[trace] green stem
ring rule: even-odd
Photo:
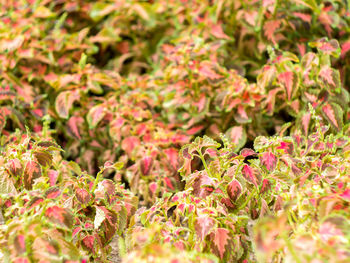
[[[213,177],[212,176],[207,165],[204,157],[201,151],[201,150],[198,151],[199,155],[199,159],[200,158],[207,173],[209,177]]]
[[[301,261],[297,255],[295,251],[293,246],[292,245],[290,241],[286,235],[287,234],[283,234],[283,238],[286,243],[287,247],[290,252],[296,263],[301,263]]]
[[[238,173],[239,170],[240,172],[240,169],[244,163],[242,160],[237,167],[235,172],[233,180],[234,178],[235,180]]]
[[[91,192],[94,192],[101,177],[104,171],[104,169],[100,170],[96,176]]]
[[[240,210],[244,208],[252,198],[254,195],[256,191],[255,188],[250,194],[244,203],[240,206],[238,210]]]
[[[288,212],[287,215],[289,223],[293,230],[293,232],[297,232],[296,231],[293,221],[291,212],[289,210],[289,214]]]

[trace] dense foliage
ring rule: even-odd
[[[109,0],[87,1],[65,0],[18,0],[0,2],[0,222],[0,262],[190,262],[347,262],[350,257],[350,107],[350,2],[338,0],[166,0]]]

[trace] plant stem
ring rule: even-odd
[[[242,160],[237,167],[235,172],[233,180],[234,178],[235,180],[238,173],[239,170],[240,172],[240,169],[244,163]]]
[[[101,170],[100,170],[96,176],[93,186],[91,190],[91,192],[94,192],[100,179],[100,178],[104,171],[104,169],[103,169]]]
[[[292,256],[296,263],[301,263],[301,261],[297,255],[295,251],[293,246],[292,245],[290,241],[286,235],[287,234],[283,234],[283,238],[286,243],[287,246]]]
[[[240,210],[244,208],[252,198],[256,191],[255,188],[250,194],[244,203],[240,206],[238,210]]]
[[[207,173],[209,177],[213,177],[212,176],[209,169],[207,165],[204,157],[202,153],[201,154],[201,150],[199,151],[197,152],[199,152],[199,156]]]

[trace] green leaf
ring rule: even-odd
[[[105,16],[109,14],[115,10],[116,8],[116,6],[112,4],[108,3],[100,2],[95,2],[90,9],[90,13],[89,14],[92,20],[93,20],[96,22],[100,20]]]
[[[0,173],[0,194],[6,194],[13,193],[17,193],[17,191],[12,180],[8,175],[8,174],[3,171],[3,172]]]
[[[82,171],[79,165],[76,163],[72,161],[71,160],[68,164],[68,166],[73,172],[79,176],[82,174]]]
[[[276,68],[273,66],[265,66],[262,71],[258,76],[257,79],[257,83],[258,87],[262,90],[267,90],[267,88],[269,88],[273,82],[276,76]]]
[[[86,65],[87,57],[88,56],[84,53],[83,52],[79,61],[79,65],[80,69],[84,69]]]
[[[271,176],[272,177],[277,180],[280,181],[281,181],[286,184],[289,185],[291,184],[291,180],[290,177],[287,172],[275,172],[277,173],[272,173]]]
[[[283,61],[292,61],[298,63],[299,63],[299,58],[293,53],[286,51],[284,52],[283,53]]]
[[[39,149],[38,149],[34,151],[33,150],[33,154],[40,165],[46,167],[50,167],[52,163],[53,156],[47,151]]]
[[[67,11],[66,13],[65,11],[56,22],[54,27],[54,31],[56,31],[60,29],[64,23],[68,15]]]
[[[118,212],[119,219],[118,234],[121,235],[125,228],[127,224],[127,211],[125,207],[121,207],[123,208]]]
[[[116,170],[120,170],[124,167],[124,163],[122,162],[117,162],[113,164],[113,166]]]
[[[38,7],[34,12],[34,16],[38,18],[51,18],[56,16],[56,14],[46,7],[41,5],[41,6]]]
[[[118,236],[118,245],[119,251],[118,249],[120,257],[122,257],[123,258],[126,254],[127,253],[126,248],[126,244],[124,238],[120,236]]]
[[[264,136],[258,136],[254,141],[254,148],[257,152],[261,152],[265,149],[268,148],[271,143],[270,143],[269,139]]]

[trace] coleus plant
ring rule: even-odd
[[[180,162],[173,157],[180,146],[190,140],[188,135],[206,133],[216,137],[219,132],[226,132],[237,145],[237,149],[260,134],[266,134],[266,130],[278,129],[283,120],[285,96],[282,92],[271,95],[270,84],[262,88],[248,82],[231,69],[236,69],[242,75],[246,75],[240,65],[251,64],[227,61],[238,56],[239,61],[248,57],[255,59],[262,51],[267,50],[267,44],[278,42],[281,50],[287,49],[296,52],[294,42],[285,44],[277,34],[295,37],[291,31],[299,21],[310,20],[317,37],[323,31],[327,21],[340,21],[336,23],[341,29],[347,24],[346,19],[340,19],[344,11],[343,3],[323,3],[312,5],[298,3],[292,13],[285,6],[289,4],[266,1],[256,13],[257,2],[226,2],[216,6],[200,1],[182,3],[172,1],[162,9],[159,2],[140,3],[132,1],[117,4],[103,1],[78,3],[67,1],[51,4],[47,1],[39,1],[31,8],[32,1],[21,1],[10,7],[11,11],[3,22],[4,26],[1,45],[3,52],[2,103],[1,118],[8,119],[6,126],[3,120],[1,126],[10,131],[17,127],[23,128],[23,121],[34,130],[41,130],[40,119],[47,113],[51,115],[57,135],[56,139],[62,140],[62,145],[67,149],[65,158],[74,158],[92,173],[108,159],[113,160],[121,159],[129,170],[122,172],[123,180],[133,185],[132,189],[150,202],[154,201],[153,193],[147,187],[147,183],[160,178],[159,194],[178,185],[178,178],[172,175]],[[159,174],[145,177],[133,174],[143,162],[139,157],[131,156],[134,149],[138,154],[158,161],[159,165],[165,167]],[[339,108],[330,98],[327,103],[320,105],[323,115],[336,125],[340,126],[342,111],[346,114],[346,99]],[[149,68],[154,77],[121,78],[115,71],[127,75],[121,66],[128,58],[137,73],[142,68]],[[240,51],[252,38],[248,37],[257,27],[262,46],[253,56]],[[275,107],[276,122],[261,116],[261,109],[266,102],[270,114],[274,98],[281,106]],[[115,113],[122,110],[129,114],[132,102],[140,107],[124,121]],[[279,70],[287,85],[294,67]],[[161,143],[162,152],[148,153],[159,147],[159,137],[167,136],[172,143]],[[151,66],[139,66],[146,63],[145,54],[151,55],[159,42],[158,54],[147,61]],[[148,34],[157,35],[154,45],[144,44]],[[152,138],[147,149],[137,146],[149,138],[149,132]],[[260,63],[254,66],[255,76],[266,59],[262,58]],[[140,130],[131,132],[132,136],[118,136],[119,133],[127,134],[136,125]],[[173,11],[177,13],[175,22],[166,14]],[[288,24],[282,17],[286,15],[296,20]],[[317,91],[321,99],[334,95]],[[236,48],[230,49],[234,37],[238,39]],[[316,27],[314,22],[322,19],[322,28]],[[113,119],[113,128],[106,133],[106,128]],[[96,61],[97,57],[106,62],[106,67]],[[142,92],[136,92],[140,85],[147,86]],[[328,9],[332,11],[332,18],[326,19]],[[297,109],[297,96],[291,106]],[[331,36],[339,30],[327,30]],[[307,123],[307,114],[300,122]],[[314,18],[307,12],[315,10]],[[165,41],[174,45],[161,45]],[[291,109],[288,114],[295,118]],[[111,28],[115,24],[124,26]],[[322,62],[320,66],[331,66]],[[347,35],[343,31],[342,40]],[[300,114],[306,109],[301,107]],[[140,163],[132,167],[133,162]],[[129,14],[124,14],[129,7]],[[179,36],[176,40],[171,35]],[[342,55],[347,53],[343,48]],[[285,85],[277,81],[277,85]],[[313,39],[306,38],[305,42]]]
[[[311,50],[307,43],[325,37],[331,39],[335,38],[341,43],[343,58],[338,58],[336,64],[341,72],[343,83],[349,85],[348,70],[348,61],[343,59],[349,49],[348,40],[349,15],[347,3],[339,0],[333,1],[296,1],[292,0],[280,1],[269,0],[257,1],[253,0],[251,1],[225,1],[220,10],[224,10],[221,17],[224,27],[224,31],[229,37],[234,36],[236,41],[229,46],[235,46],[229,52],[228,57],[234,60],[234,64],[239,66],[245,70],[247,75],[256,77],[261,66],[265,64],[269,47],[271,45],[282,50],[291,52],[302,56]]]
[[[278,172],[277,177],[283,180],[287,187],[282,195],[284,208],[276,214],[268,213],[267,217],[260,220],[256,223],[254,236],[257,254],[260,261],[271,261],[276,262],[281,260],[297,262],[346,262],[350,256],[349,237],[349,198],[348,153],[350,145],[350,138],[341,133],[335,134],[329,133],[329,126],[322,126],[316,116],[316,130],[306,137],[296,133],[293,137],[257,138],[254,148],[260,153],[268,152],[278,160],[277,165]],[[316,112],[310,110],[314,117]]]
[[[167,262],[172,263],[189,262],[202,262],[211,263],[218,262],[218,259],[215,255],[209,254],[200,253],[196,251],[187,251],[170,244],[171,243],[160,243],[159,239],[161,235],[165,234],[165,232],[160,230],[161,227],[157,224],[152,224],[145,229],[131,233],[133,242],[135,246],[130,253],[127,253],[123,258],[123,262],[130,262],[128,263],[137,262]],[[120,247],[126,249],[124,241],[121,241]]]
[[[344,246],[346,216],[331,215],[331,220],[321,215],[308,237],[301,236],[291,222],[295,219],[291,211],[282,207],[292,186],[283,176],[296,176],[303,166],[312,165],[315,153],[305,161],[297,154],[288,149],[289,159],[273,148],[249,150],[243,150],[236,156],[230,157],[257,136],[278,133],[282,136],[288,128],[293,142],[299,135],[307,145],[312,145],[303,136],[312,135],[317,125],[307,107],[310,102],[322,121],[322,125],[331,124],[331,133],[349,134],[348,88],[349,82],[349,10],[345,1],[189,1],[47,1],[20,0],[1,4],[0,55],[0,130],[4,136],[3,141],[10,140],[12,132],[17,128],[25,130],[25,124],[41,138],[36,143],[23,136],[23,147],[11,144],[3,153],[7,169],[2,177],[6,191],[19,192],[18,196],[4,197],[5,203],[13,202],[6,209],[6,222],[25,235],[24,227],[40,227],[60,240],[66,240],[73,245],[71,254],[73,259],[105,260],[111,235],[123,228],[126,208],[129,217],[136,206],[129,193],[116,184],[114,193],[111,181],[101,179],[104,174],[126,183],[141,200],[142,205],[153,206],[155,211],[162,211],[163,207],[173,207],[168,215],[153,217],[154,211],[146,212],[142,222],[148,230],[153,228],[151,221],[166,221],[157,233],[166,233],[167,237],[157,236],[151,246],[138,247],[135,258],[156,249],[159,243],[185,243],[174,249],[165,244],[160,245],[166,253],[178,253],[182,249],[200,251],[189,260],[204,260],[203,252],[213,252],[220,260],[254,260],[253,251],[262,251],[262,262],[267,258],[284,258],[288,260],[308,260],[312,257],[306,252],[298,259],[290,247],[304,240],[320,249],[319,258],[327,260],[327,254],[341,259],[347,256]],[[23,250],[23,240],[34,238],[31,230],[27,236],[11,239],[11,232],[7,230],[2,241],[10,248],[14,258],[20,261],[26,256],[37,259],[41,255],[57,261],[64,259],[66,248],[41,236],[35,247],[45,244],[42,249],[35,252],[29,247]],[[255,250],[249,223],[271,210],[271,217],[283,227],[286,217],[289,224],[279,240],[265,238],[257,232]],[[321,183],[326,186],[321,195],[334,194],[329,202],[324,197],[320,202],[333,212],[347,209],[347,180],[335,188],[331,182]],[[228,156],[213,141],[206,145],[199,139],[183,151],[185,167],[181,170],[185,182],[181,182],[177,169],[182,165],[177,151],[194,136],[207,134],[218,140],[221,131],[234,143],[225,142]],[[53,221],[44,214],[43,220],[37,221],[36,211],[46,211],[47,206],[61,207],[57,211],[70,218],[61,208],[72,213],[74,225]],[[76,161],[91,174],[99,173],[97,181],[72,162],[58,161],[50,151],[60,149],[49,137],[54,136],[65,150],[63,158]],[[185,232],[201,241],[197,244],[179,235],[170,224],[187,228]],[[97,169],[108,160],[124,162],[124,168],[114,172],[109,162],[101,174]],[[62,193],[55,198],[46,198],[46,191],[57,186]],[[178,219],[185,213],[193,217],[193,227]],[[182,211],[182,204],[190,206],[192,202],[198,202],[195,211]],[[182,190],[186,190],[173,196],[174,200],[167,195],[155,204],[157,198],[167,193]],[[263,218],[257,230],[273,228]],[[272,241],[276,249],[270,251],[262,241]],[[281,136],[281,147],[289,148],[288,139]],[[281,166],[284,161],[290,164],[292,173]],[[320,192],[308,176],[305,182]],[[312,206],[305,206],[305,212],[314,211]],[[42,118],[47,114],[47,122],[42,126]],[[225,220],[221,218],[228,215],[238,216]],[[303,191],[301,200],[309,198]],[[48,137],[46,125],[52,128]],[[316,143],[320,152],[325,147]],[[183,257],[192,257],[182,250]],[[331,40],[316,40],[326,36]],[[271,197],[264,192],[270,188]],[[234,249],[233,242],[241,245]],[[224,225],[236,226],[233,230]],[[74,248],[81,249],[79,256]],[[257,141],[268,142],[261,137]],[[335,208],[329,208],[334,200]]]
[[[310,102],[317,112],[325,118],[335,131],[340,131],[343,127],[343,121],[347,119],[349,99],[349,93],[341,84],[339,71],[331,67],[331,57],[339,57],[340,53],[340,48],[337,40],[329,40],[323,39],[308,44],[318,49],[318,53],[308,52],[300,60],[293,54],[289,52],[284,52],[278,55],[271,49],[271,62],[264,67],[257,79],[257,85],[266,89],[267,96],[264,100],[263,104],[267,114],[272,115],[277,112],[286,111],[289,115],[294,117],[298,125],[294,127],[303,131],[307,136],[311,119],[311,114],[308,110],[308,105]]]
[[[250,34],[267,35],[267,41],[274,43],[278,40],[281,49],[296,52],[297,41],[281,41],[287,37],[306,42],[313,39],[308,38],[310,33],[294,29],[300,24],[309,22],[316,38],[323,36],[323,32],[328,32],[330,37],[339,33],[342,39],[346,39],[346,33],[343,29],[347,24],[347,19],[342,16],[345,12],[343,3],[339,1],[309,4],[305,3],[294,3],[295,9],[289,10],[290,0],[279,3],[275,1],[264,1],[263,5],[259,8],[257,1],[228,1],[217,6],[201,1],[181,3],[173,1],[165,5],[166,11],[159,7],[160,2],[150,3],[141,3],[125,1],[116,5],[102,1],[94,3],[87,1],[80,3],[64,1],[60,4],[50,4],[46,1],[40,1],[32,8],[27,7],[32,1],[21,1],[9,8],[13,11],[4,22],[4,32],[12,32],[14,27],[17,31],[3,37],[4,60],[5,81],[14,86],[16,91],[25,94],[24,98],[29,102],[33,100],[32,95],[43,89],[39,83],[45,82],[56,89],[67,84],[73,84],[82,78],[74,73],[74,67],[82,57],[100,68],[92,56],[99,51],[98,57],[112,60],[132,57],[136,64],[141,64],[144,58],[138,61],[139,55],[148,33],[164,32],[164,36],[156,37],[160,42],[170,38],[169,34],[174,30],[181,35],[180,39],[190,35],[201,35],[206,43],[215,43],[219,38],[221,42],[231,40],[236,36],[238,47],[231,49],[243,58],[252,57],[252,55],[242,54],[242,46],[252,46],[246,44],[253,41]],[[87,89],[97,93],[101,91],[108,81],[101,81],[101,76],[88,82]],[[225,44],[220,52],[220,61],[233,58]],[[176,10],[178,21],[174,22],[166,15],[161,15]],[[29,66],[34,62],[41,62],[37,72],[30,72]],[[260,38],[263,50],[267,51],[267,43],[263,42],[264,36]],[[118,23],[119,27],[112,31],[109,25]],[[256,71],[267,61],[263,59],[261,64],[257,65]],[[38,42],[45,43],[44,48],[38,48]],[[92,29],[89,28],[89,21],[96,23]],[[52,21],[57,21],[56,26],[51,30]],[[40,110],[37,106],[34,110],[41,117]],[[253,54],[254,60],[262,50]],[[129,13],[125,16],[125,9],[130,7]],[[41,24],[41,31],[33,30]],[[109,50],[114,46],[120,45],[116,50]],[[316,26],[317,21],[322,21],[321,26]],[[346,45],[341,54],[346,55]],[[36,25],[31,28],[25,26],[29,24]],[[144,53],[149,55],[153,52],[149,50]],[[15,67],[16,75],[10,71]],[[288,24],[285,17],[291,18]],[[158,30],[165,27],[170,30]],[[26,32],[22,36],[17,32]],[[182,25],[183,21],[187,22],[186,26]],[[106,76],[103,72],[102,78]],[[236,66],[242,63],[235,63]],[[178,39],[173,42],[178,43]],[[304,54],[305,50],[299,54]],[[333,24],[329,25],[331,20]]]
[[[172,196],[168,195],[159,200],[148,210],[141,211],[141,224],[147,229],[156,223],[160,227],[159,234],[154,237],[156,242],[165,243],[170,243],[179,249],[191,251],[195,250],[199,252],[213,253],[223,262],[233,261],[254,260],[254,255],[252,249],[251,218],[255,219],[264,215],[264,210],[267,202],[261,202],[258,197],[269,191],[270,185],[262,184],[261,177],[256,178],[256,171],[244,161],[246,157],[257,154],[252,150],[244,149],[241,155],[234,154],[235,145],[224,138],[225,146],[219,150],[220,144],[207,137],[196,139],[192,144],[184,146],[181,152],[185,160],[180,172],[186,182],[185,190]],[[195,157],[202,160],[205,170],[192,172],[191,164]],[[269,194],[266,198],[269,203],[274,203],[277,197]],[[143,232],[142,227],[136,226],[131,230],[134,234],[139,231]],[[131,239],[130,243],[136,242]]]
[[[185,163],[180,171],[186,183],[185,190],[172,196],[168,195],[159,200],[148,210],[140,209],[141,226],[136,224],[131,226],[130,232],[134,235],[145,237],[148,228],[158,228],[158,234],[153,237],[153,242],[169,244],[183,250],[214,253],[223,262],[244,260],[278,262],[282,261],[308,262],[316,258],[322,261],[333,258],[345,262],[350,252],[348,245],[349,235],[347,227],[349,223],[348,209],[349,205],[349,179],[346,175],[349,168],[347,162],[344,158],[347,154],[350,143],[349,137],[342,134],[326,134],[330,126],[323,126],[312,108],[311,112],[316,124],[309,137],[296,133],[288,137],[258,137],[254,144],[255,150],[244,148],[238,155],[234,153],[235,146],[222,136],[224,147],[208,137],[198,138],[191,144],[183,147],[181,151]],[[202,161],[205,170],[192,171],[192,163],[196,158]],[[297,252],[301,247],[299,242],[307,241],[317,255],[305,248],[300,256]],[[136,245],[132,236],[127,242],[131,248]]]
[[[76,163],[62,161],[59,155],[52,152],[61,149],[54,141],[42,140],[18,132],[8,138],[2,146],[0,193],[1,209],[3,213],[5,224],[0,227],[2,234],[0,240],[1,246],[0,250],[4,254],[4,258],[15,262],[30,262],[29,260],[44,262],[62,262],[62,260],[87,260],[92,257],[97,261],[105,261],[111,249],[108,245],[115,234],[121,235],[128,222],[128,218],[133,214],[137,207],[137,200],[127,191],[120,186],[109,180],[103,179],[102,174],[104,170],[110,168],[119,169],[120,164],[113,164],[107,162],[95,178],[82,171]]]
[[[348,92],[341,84],[339,71],[331,67],[331,59],[340,57],[340,47],[337,41],[324,39],[309,43],[310,47],[317,48],[317,53],[309,52],[300,59],[295,54],[285,51],[275,50],[270,47],[270,62],[262,68],[256,83],[250,83],[233,70],[227,70],[223,65],[219,64],[218,52],[224,47],[218,43],[205,43],[202,37],[184,41],[178,40],[178,45],[164,45],[164,59],[161,67],[162,71],[157,74],[156,84],[165,86],[160,92],[163,111],[166,119],[181,123],[187,122],[186,127],[190,134],[202,132],[218,137],[217,133],[224,132],[236,143],[237,149],[260,134],[266,135],[278,132],[286,121],[293,121],[297,123],[296,128],[301,129],[307,134],[310,124],[310,113],[306,113],[308,103],[312,103],[318,112],[324,116],[336,131],[342,130],[343,121],[347,119],[349,96]]]

